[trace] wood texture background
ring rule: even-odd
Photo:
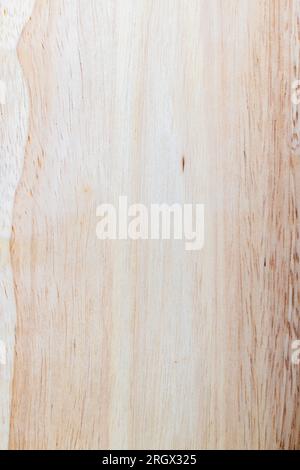
[[[0,79],[7,83],[6,103],[0,106],[0,194],[1,198],[0,337],[7,345],[7,364],[0,366],[0,447],[6,449],[300,449],[300,367],[291,363],[291,341],[300,338],[299,233],[300,190],[299,107],[291,103],[292,81],[299,80],[300,0],[0,0]],[[205,247],[201,252],[187,252],[179,241],[99,241],[96,237],[96,206],[102,203],[117,203],[119,195],[127,195],[131,203],[206,203]]]

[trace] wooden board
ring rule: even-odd
[[[1,198],[0,339],[7,354],[0,366],[0,445],[2,449],[292,449],[300,448],[300,366],[291,362],[292,342],[300,338],[299,235],[300,190],[299,105],[293,99],[293,82],[300,79],[299,60],[300,0],[0,0],[0,82],[6,86],[0,109],[0,194]],[[187,252],[180,240],[98,240],[96,236],[96,207],[103,203],[116,203],[122,194],[132,203],[205,203],[205,242],[203,250]]]

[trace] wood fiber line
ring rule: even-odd
[[[291,342],[299,337],[299,113],[298,106],[291,101],[292,82],[299,79],[299,0],[114,0],[38,0],[17,50],[30,91],[30,120],[23,175],[15,198],[11,252],[17,305],[17,322],[13,389],[3,397],[12,400],[9,449],[300,449],[299,367],[291,363]],[[96,237],[96,206],[102,203],[118,203],[119,195],[127,195],[130,203],[205,203],[205,246],[201,252],[187,252],[180,241],[99,241]]]
[[[289,188],[290,192],[289,211],[289,222],[291,226],[290,265],[288,297],[288,332],[286,340],[286,345],[289,338],[292,342],[300,337],[300,215],[300,167],[299,132],[299,113],[300,99],[299,104],[291,106],[292,113],[292,120],[289,121],[288,132],[288,143],[290,159]],[[290,421],[286,420],[284,432],[286,437],[284,443],[285,447],[291,448],[300,449],[300,368],[294,366],[287,376],[287,385],[291,397],[292,394],[295,405],[293,412],[289,413],[290,417]],[[290,3],[292,40],[290,50],[291,63],[289,67],[290,73],[290,82],[299,81],[300,73],[300,1]]]

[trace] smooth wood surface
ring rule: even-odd
[[[0,108],[0,147],[1,151],[0,158],[0,337],[2,353],[2,360],[0,366],[0,449],[7,449],[8,445],[11,410],[11,403],[13,391],[12,385],[14,369],[16,318],[16,311],[13,276],[10,252],[10,242],[12,230],[15,196],[22,172],[29,119],[29,104],[26,84],[17,55],[17,47],[21,32],[28,19],[34,4],[33,0],[20,1],[16,0],[0,0],[0,78],[3,90]]]
[[[300,367],[291,363],[291,341],[300,339],[299,236],[300,191],[299,106],[291,102],[292,83],[299,78],[299,0],[12,0],[0,2],[0,79],[7,84],[6,103],[0,105],[0,193],[1,197],[0,338],[7,346],[7,363],[0,365],[0,446],[12,449],[292,449],[300,448]],[[182,241],[101,241],[96,238],[96,207],[102,203],[117,203],[120,195],[127,195],[131,203],[205,203],[205,245],[201,252],[186,252]]]

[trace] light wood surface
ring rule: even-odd
[[[12,385],[14,369],[16,318],[16,311],[13,276],[11,265],[10,242],[12,231],[14,207],[16,191],[22,174],[29,117],[29,105],[27,89],[22,69],[19,63],[16,49],[22,30],[28,19],[34,4],[33,0],[20,1],[16,0],[0,0],[0,78],[3,90],[0,107],[0,147],[1,151],[0,158],[0,339],[3,356],[0,367],[0,449],[7,449],[8,445],[13,389]]]
[[[300,338],[299,235],[300,189],[299,105],[292,103],[292,83],[300,78],[299,62],[300,0],[0,0],[0,80],[6,84],[6,101],[0,105],[0,194],[1,198],[0,339],[6,346],[6,364],[0,364],[0,446],[4,449],[290,449],[300,448],[300,366],[291,363],[291,343]],[[102,203],[117,203],[120,195],[127,195],[130,203],[205,203],[205,245],[201,252],[186,252],[182,241],[101,241],[96,238],[96,207]]]

